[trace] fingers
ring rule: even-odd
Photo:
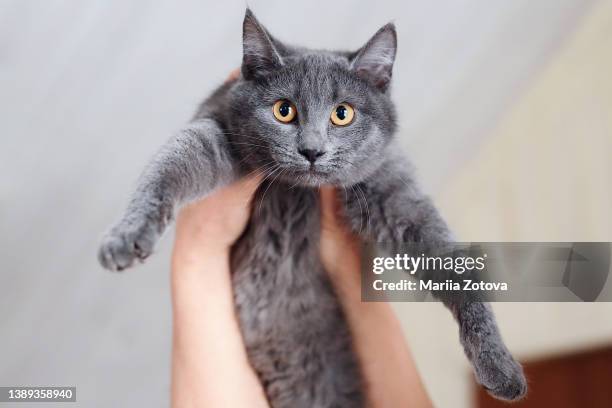
[[[240,70],[241,69],[237,68],[233,70],[232,70],[229,75],[225,82],[227,83],[236,80],[240,75]]]
[[[333,227],[337,227],[338,223],[337,218],[342,215],[340,209],[340,204],[338,201],[335,188],[331,186],[324,186],[320,188],[321,207],[322,217],[322,222],[324,226]]]
[[[182,208],[177,218],[175,240],[175,253],[179,254],[185,252],[191,256],[192,252],[203,252],[205,247],[208,252],[224,252],[238,239],[248,222],[250,216],[251,202],[254,194],[261,180],[261,175],[254,175],[239,180],[214,192],[205,198],[187,205]]]
[[[224,214],[231,218],[237,215],[236,211],[242,212],[244,209],[246,217],[252,199],[261,181],[261,175],[256,174],[236,181],[231,184],[216,191],[210,196],[204,199],[201,203],[202,207],[208,208],[209,212],[207,215],[209,217],[213,214],[217,214],[217,218],[223,218]]]
[[[330,186],[324,186],[320,188],[320,192],[321,206],[322,219],[326,225],[328,222],[334,222],[335,215],[337,206],[336,203],[335,189]]]
[[[228,206],[234,207],[243,205],[247,207],[261,180],[261,175],[255,174],[236,181],[215,191],[209,196],[185,206],[181,212],[184,213],[195,211],[202,211],[208,209],[216,211],[221,210],[221,216],[223,213],[222,209]]]
[[[321,211],[321,231],[320,244],[321,258],[326,269],[334,281],[335,276],[341,275],[350,276],[346,279],[352,280],[355,277],[359,277],[359,264],[360,242],[359,238],[353,234],[347,222],[344,212],[344,208],[337,195],[336,189],[332,187],[321,187],[320,191]]]
[[[262,176],[259,174],[255,174],[241,179],[229,186],[228,188],[237,200],[244,200],[244,202],[248,202],[252,197],[256,191],[258,187],[261,182]]]
[[[348,228],[342,203],[338,197],[336,189],[330,186],[324,186],[320,188],[321,210],[321,222],[323,230],[328,230],[334,233],[334,234],[351,235],[350,228]]]

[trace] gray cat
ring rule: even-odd
[[[288,46],[273,38],[248,9],[243,24],[243,60],[240,78],[221,86],[200,106],[192,122],[165,145],[146,168],[123,218],[105,236],[98,255],[103,267],[120,271],[149,256],[179,205],[207,195],[211,191],[257,169],[267,174],[254,197],[251,220],[245,232],[234,246],[231,259],[236,308],[249,357],[272,407],[358,407],[366,405],[364,386],[345,317],[319,257],[318,245],[320,216],[318,187],[324,183],[341,187],[349,224],[364,239],[398,244],[415,241],[430,246],[453,240],[451,233],[428,198],[422,194],[414,180],[404,157],[399,156],[392,137],[396,129],[395,109],[388,93],[397,43],[394,25],[384,25],[363,47],[354,52],[328,52]],[[487,304],[441,295],[441,299],[459,323],[461,344],[474,367],[477,380],[496,397],[512,400],[524,396],[527,387],[522,369],[503,344],[491,310]]]

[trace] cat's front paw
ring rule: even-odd
[[[105,268],[112,271],[119,271],[133,266],[136,261],[142,261],[150,255],[159,236],[159,229],[149,220],[145,217],[135,220],[123,221],[113,228],[105,235],[99,248],[98,257],[100,264]]]
[[[492,345],[492,347],[483,348],[474,363],[475,372],[478,382],[492,395],[497,398],[505,400],[516,400],[521,398],[527,393],[527,383],[521,366],[504,347],[497,345]]]

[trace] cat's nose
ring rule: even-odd
[[[314,149],[298,149],[298,152],[303,156],[312,164],[320,157],[325,154],[325,151],[322,151]]]

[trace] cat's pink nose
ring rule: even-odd
[[[320,157],[325,154],[325,151],[323,151],[312,149],[298,149],[298,152],[303,156],[312,164]]]

